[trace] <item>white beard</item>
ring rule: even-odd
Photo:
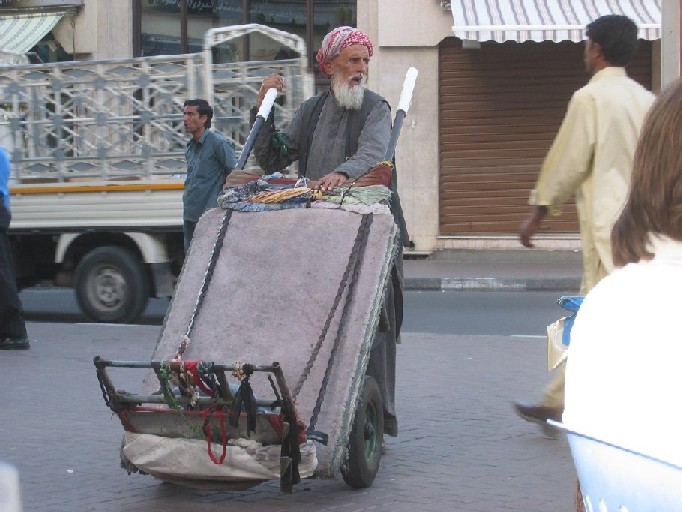
[[[335,76],[332,79],[332,90],[336,99],[340,106],[350,109],[360,109],[363,101],[366,81],[367,81],[367,77],[363,76],[359,85],[351,87],[347,81],[343,81]]]

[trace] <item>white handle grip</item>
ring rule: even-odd
[[[276,88],[269,88],[262,102],[259,110],[257,115],[265,119],[268,117],[271,109],[277,96],[278,92]]]
[[[410,104],[418,72],[416,68],[410,67],[407,71],[399,101],[397,109],[402,110],[406,113],[409,109]]]

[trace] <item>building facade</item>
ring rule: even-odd
[[[395,103],[406,68],[414,65],[419,71],[412,107],[405,123],[397,151],[400,178],[399,187],[410,233],[419,250],[432,250],[452,248],[519,248],[518,227],[529,211],[528,198],[543,159],[559,127],[572,93],[589,80],[582,58],[585,23],[610,12],[606,2],[587,0],[572,2],[573,20],[561,12],[542,12],[532,19],[533,6],[567,6],[568,2],[523,2],[503,1],[447,2],[436,0],[369,0],[358,3],[358,26],[369,32],[378,50],[371,63],[370,86]],[[641,42],[635,61],[627,71],[655,93],[659,88],[660,64],[660,4],[657,0],[632,2],[625,0],[616,6],[639,22]],[[568,204],[562,216],[548,219],[536,245],[554,248],[579,248],[577,219],[574,206]],[[561,30],[566,25],[573,25],[573,30]]]
[[[370,65],[369,86],[397,105],[407,68],[416,67],[419,73],[410,110],[404,122],[396,155],[399,177],[398,185],[410,235],[418,250],[429,251],[451,248],[518,248],[517,228],[529,210],[528,197],[545,154],[559,126],[572,93],[589,80],[582,61],[584,24],[616,7],[639,22],[642,38],[638,53],[628,72],[653,92],[660,90],[660,45],[661,0],[623,0],[616,5],[600,0],[579,0],[570,3],[570,8],[557,12],[556,6],[565,2],[518,2],[510,0],[477,0],[473,2],[449,2],[438,0],[130,0],[3,0],[0,10],[51,9],[65,10],[47,38],[69,58],[92,59],[199,52],[203,35],[208,28],[243,23],[260,23],[302,36],[307,43],[310,68],[315,71],[313,57],[325,33],[336,25],[354,25],[371,35],[376,52]],[[548,221],[537,245],[556,248],[579,248],[575,207],[568,204],[563,215]],[[256,38],[221,49],[215,54],[216,61],[276,59],[281,47]],[[319,74],[315,76],[318,90],[328,84]]]

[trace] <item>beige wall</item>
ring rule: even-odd
[[[439,236],[439,177],[440,173],[439,154],[439,44],[444,38],[452,36],[453,19],[449,9],[443,10],[440,0],[360,0],[358,4],[358,27],[370,36],[376,48],[370,67],[369,87],[384,96],[396,108],[406,70],[412,66],[417,68],[419,73],[410,110],[402,129],[396,155],[399,176],[398,187],[411,239],[415,242],[417,251],[430,251],[453,248],[502,249],[519,248],[517,236],[473,236],[447,237]],[[579,241],[575,237],[538,240],[538,247],[564,249],[579,249]]]
[[[442,39],[451,35],[452,17],[450,12],[442,9],[438,0],[369,0],[358,2],[358,27],[369,35],[375,45],[375,52],[370,65],[369,87],[385,97],[393,107],[395,113],[406,71],[413,66],[419,71],[410,109],[403,125],[396,153],[399,192],[411,238],[415,243],[417,250],[431,251],[437,248],[438,222],[439,161],[438,144],[438,44]]]
[[[413,65],[419,72],[411,107],[401,133],[396,155],[399,176],[398,185],[410,236],[419,252],[453,248],[506,249],[521,247],[515,235],[445,237],[439,236],[439,97],[439,44],[444,38],[452,36],[453,19],[449,9],[442,9],[440,0],[358,0],[358,27],[370,36],[375,46],[375,53],[370,65],[369,87],[384,96],[396,108],[406,70]],[[536,246],[551,249],[579,249],[579,240],[575,235],[538,239]]]
[[[681,5],[679,0],[663,0],[662,5],[662,32],[661,63],[661,85],[665,86],[677,79],[680,75],[680,38],[681,34],[680,27],[680,11]]]
[[[133,56],[133,32],[132,0],[85,0],[85,4],[76,17],[64,17],[53,31],[57,39],[67,52],[75,54],[78,59],[95,59],[128,58]]]

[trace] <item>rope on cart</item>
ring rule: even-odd
[[[160,385],[161,391],[168,406],[177,411],[182,410],[169,384],[169,379],[171,375],[171,371],[169,366],[166,361],[162,361],[158,370],[156,371]]]
[[[273,409],[278,404],[280,404],[280,407],[283,402],[275,383],[273,378],[271,374],[268,374],[267,377],[270,383],[273,392],[276,398],[276,401],[272,404],[271,409]]]
[[[332,321],[347,285],[349,277],[357,262],[357,253],[360,243],[361,233],[365,238],[363,245],[363,251],[366,244],[366,238],[370,229],[367,226],[367,233],[363,233],[363,225],[367,222],[371,223],[372,219],[366,220],[372,214],[363,215],[356,237],[346,268],[343,274],[334,300],[317,342],[311,353],[309,360],[292,392],[292,397],[296,398],[300,392],[304,384],[307,379],[317,357],[331,325]]]
[[[202,433],[207,442],[207,449],[209,457],[215,464],[219,465],[223,463],[225,459],[227,451],[227,431],[225,423],[225,413],[217,409],[220,405],[217,401],[210,407],[201,412],[205,422],[200,430],[187,419],[180,404],[177,399],[170,386],[171,379],[175,376],[177,378],[181,377],[183,373],[187,373],[186,378],[191,377],[196,384],[196,379],[200,379],[197,370],[197,365],[201,366],[204,364],[200,362],[183,363],[181,369],[178,373],[172,369],[167,361],[162,361],[156,373],[159,381],[162,393],[166,402],[169,407],[179,413],[185,424],[195,438],[201,439]],[[219,420],[222,452],[220,457],[216,457],[212,450],[212,441],[210,423],[210,419],[212,415],[217,415]],[[203,383],[203,387],[209,390],[207,386]]]
[[[307,434],[310,439],[318,441],[325,445],[327,444],[328,436],[324,433],[315,431],[316,422],[323,402],[336,353],[340,344],[341,337],[345,326],[345,322],[352,300],[369,234],[370,227],[373,220],[373,214],[365,214],[362,218],[351,254],[349,260],[350,274],[350,280],[347,285],[347,291],[339,322],[339,326],[334,340],[325,372],[309,424]],[[345,272],[337,295],[346,288],[346,281],[348,277]]]
[[[213,397],[214,395],[214,389],[211,389],[203,379],[202,377],[206,375],[205,367],[203,361],[185,361],[184,365],[191,375],[193,383],[202,391],[207,395]]]
[[[171,388],[169,382],[173,374],[169,364],[167,361],[161,361],[159,368],[155,369],[160,385],[161,391],[167,405],[178,413],[194,438],[201,439],[202,435],[201,431],[196,427],[186,418],[182,408]]]
[[[232,407],[231,426],[237,428],[239,417],[242,411],[246,412],[247,420],[247,436],[256,431],[257,419],[257,410],[256,399],[250,383],[250,378],[254,371],[254,366],[246,363],[236,362],[232,374],[236,378],[240,381],[240,385],[236,394]]]
[[[211,253],[207,269],[204,275],[200,290],[196,300],[192,314],[189,320],[186,332],[177,352],[176,357],[177,360],[181,359],[190,341],[195,321],[198,315],[202,305],[217,262],[220,254],[227,229],[232,212],[231,210],[226,210],[221,222]]]
[[[210,408],[203,411],[204,421],[203,429],[206,437],[208,454],[213,463],[220,466],[224,461],[226,456],[227,440],[227,435],[224,417],[224,413],[221,411],[217,411],[213,408]],[[216,414],[218,416],[220,427],[221,442],[222,452],[219,458],[214,455],[212,449],[212,444],[210,424],[210,418],[212,414]]]

